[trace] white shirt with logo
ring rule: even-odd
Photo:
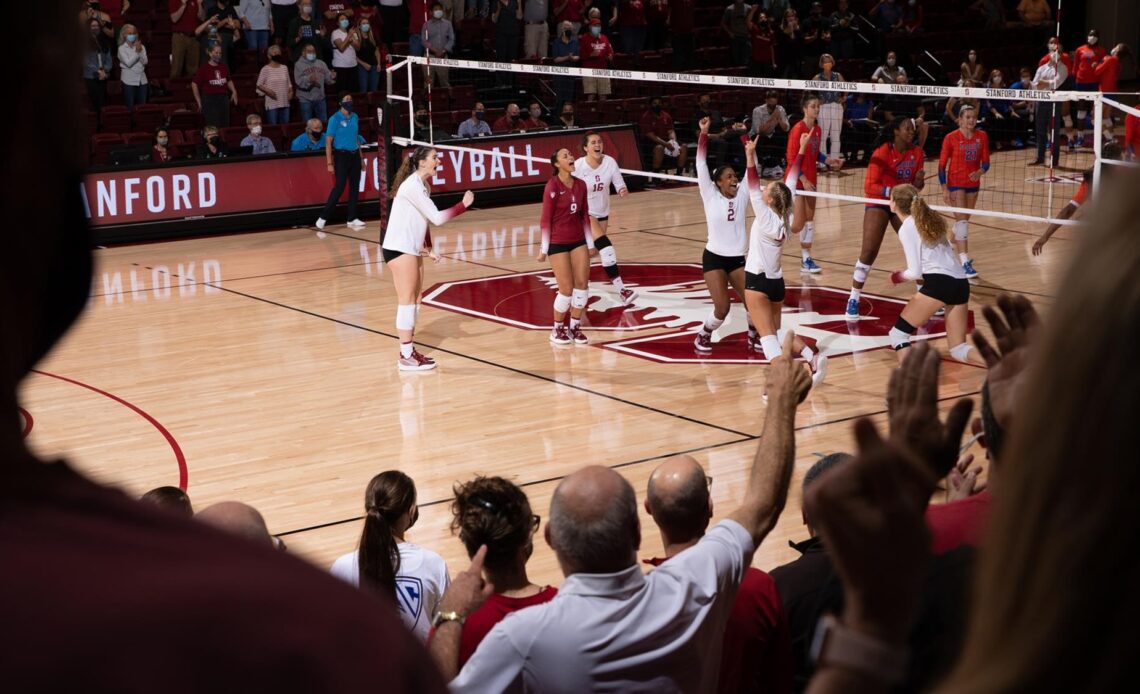
[[[615,159],[608,155],[603,155],[601,164],[595,169],[588,162],[587,157],[581,157],[575,161],[574,175],[586,183],[588,196],[589,215],[596,218],[608,217],[610,213],[610,186],[619,191],[626,188],[619,166]]]
[[[746,254],[748,247],[748,239],[746,223],[747,202],[749,194],[746,185],[739,185],[735,197],[729,198],[722,194],[712,179],[707,163],[707,135],[699,135],[697,163],[696,164],[699,188],[704,205],[708,234],[706,249],[712,253],[725,257],[740,257]]]

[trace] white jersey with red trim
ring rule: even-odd
[[[603,155],[601,163],[596,169],[589,164],[587,156],[579,158],[575,161],[574,175],[586,183],[587,188],[590,216],[595,218],[608,217],[610,213],[610,185],[618,192],[626,188],[619,166],[615,159],[608,155]]]

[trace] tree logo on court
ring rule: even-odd
[[[663,363],[766,363],[763,354],[747,349],[744,307],[735,300],[725,324],[714,333],[712,353],[696,353],[692,337],[713,306],[699,264],[677,263],[622,263],[622,279],[639,294],[634,306],[625,307],[599,264],[591,268],[589,305],[583,323],[595,346]],[[889,332],[906,304],[905,300],[863,292],[859,320],[848,321],[844,314],[849,290],[817,285],[793,285],[789,281],[781,327],[794,329],[808,344],[832,357],[890,348]],[[549,330],[555,283],[551,269],[440,283],[425,291],[424,304],[526,330]],[[935,339],[946,335],[942,319],[934,318],[919,330],[913,340]]]

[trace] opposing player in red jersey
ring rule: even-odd
[[[575,158],[569,149],[561,148],[550,157],[555,174],[545,187],[541,222],[542,244],[537,260],[543,263],[548,257],[559,288],[553,305],[554,317],[550,341],[556,345],[577,344],[588,344],[588,338],[580,329],[581,316],[587,304],[590,267],[589,250],[595,248],[589,214],[587,185],[574,175]],[[564,323],[568,309],[570,314],[569,327]]]
[[[1050,37],[1048,41],[1048,52],[1040,59],[1038,64],[1039,68],[1050,61],[1052,55],[1056,53],[1060,62],[1065,68],[1067,77],[1056,89],[1061,90],[1072,90],[1075,78],[1074,65],[1072,55],[1064,50],[1059,37]],[[1071,103],[1068,99],[1061,102],[1061,119],[1064,125],[1068,142],[1075,143],[1076,139],[1073,120],[1071,116]],[[1059,142],[1055,146],[1060,147]]]
[[[1099,90],[1099,80],[1096,74],[1096,65],[1107,56],[1107,50],[1099,44],[1099,32],[1095,29],[1089,29],[1086,44],[1076,49],[1073,54],[1073,67],[1075,71],[1075,87],[1077,91],[1095,92]],[[1070,139],[1069,146],[1070,151],[1083,144],[1083,130],[1084,120],[1089,115],[1090,101],[1086,100],[1077,101],[1076,139]]]
[[[1057,215],[1057,219],[1064,220],[1070,219],[1087,200],[1091,192],[1093,177],[1093,169],[1084,171],[1083,179],[1077,191],[1072,198]],[[1043,247],[1054,233],[1060,228],[1061,224],[1053,223],[1046,230],[1035,242],[1032,247],[1032,255],[1041,255]],[[1112,160],[1120,160],[1123,154],[1121,146],[1115,142],[1108,142],[1102,147],[1102,158]],[[1115,171],[1120,167],[1109,165],[1102,170],[1102,176]]]
[[[975,207],[982,177],[990,168],[990,157],[988,136],[985,132],[976,129],[977,112],[971,105],[963,105],[959,112],[958,120],[959,128],[946,135],[943,140],[938,172],[939,179],[944,188],[944,197],[946,204],[954,207],[971,209]],[[954,244],[968,279],[978,277],[968,253],[968,222],[970,215],[964,212],[954,212]]]
[[[820,151],[822,131],[817,121],[820,111],[820,99],[816,94],[808,92],[804,94],[801,104],[804,118],[794,126],[789,134],[786,156],[789,165],[798,156],[800,136],[806,133],[810,135],[809,146],[804,159],[804,165],[796,184],[796,190],[816,191],[817,181],[817,161],[825,162],[827,166],[838,169],[842,164],[842,160],[825,158]],[[800,235],[802,260],[800,266],[801,271],[815,274],[822,271],[811,257],[811,251],[814,228],[814,215],[818,198],[807,196],[796,196],[792,232]]]
[[[858,318],[860,295],[881,247],[888,222],[897,233],[902,221],[891,210],[889,204],[890,191],[900,184],[911,184],[921,190],[924,186],[924,152],[914,142],[916,129],[912,118],[898,117],[889,122],[881,131],[877,145],[869,161],[864,187],[865,197],[881,200],[882,204],[865,204],[861,249],[853,274],[852,286],[845,313],[847,318]]]
[[[1128,46],[1123,43],[1119,43],[1113,49],[1094,69],[1094,73],[1098,82],[1099,91],[1104,94],[1111,94],[1117,92],[1118,86],[1118,78],[1121,68],[1121,59],[1131,57],[1132,53]],[[1104,137],[1106,141],[1113,141],[1115,137],[1113,130],[1115,122],[1113,113],[1117,110],[1105,104]]]
[[[1124,144],[1126,161],[1135,161],[1140,158],[1140,118],[1132,113],[1128,113],[1125,122],[1125,135]],[[1137,99],[1135,107],[1140,108],[1140,99]]]

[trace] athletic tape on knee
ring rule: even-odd
[[[972,347],[967,341],[950,348],[949,352],[952,358],[962,362],[966,362],[968,353],[972,348]]]
[[[870,272],[872,270],[872,266],[857,261],[853,274],[853,278],[855,282],[864,283],[866,282]]]
[[[960,242],[968,240],[968,220],[956,220],[953,226],[953,231],[955,240]]]
[[[1065,128],[1073,128],[1073,120],[1071,115],[1066,115],[1062,117]]]
[[[557,293],[554,302],[554,310],[558,313],[564,313],[571,307],[571,296],[564,295]]]
[[[760,338],[762,349],[766,358],[770,361],[782,355],[782,349],[779,341],[775,335],[765,335]]]
[[[588,298],[588,290],[575,288],[573,291],[571,304],[573,308],[578,309],[584,308],[586,306]]]
[[[611,246],[607,246],[599,250],[599,254],[603,266],[606,267],[617,265],[617,257],[615,249]]]
[[[416,321],[416,305],[397,305],[396,324],[398,330],[409,331],[414,329]]]
[[[606,248],[612,247],[612,244],[607,235],[603,234],[603,235],[596,239],[594,244],[596,248],[600,251]]]
[[[806,221],[801,236],[801,243],[806,245],[811,243],[812,241],[814,229],[814,221]]]

